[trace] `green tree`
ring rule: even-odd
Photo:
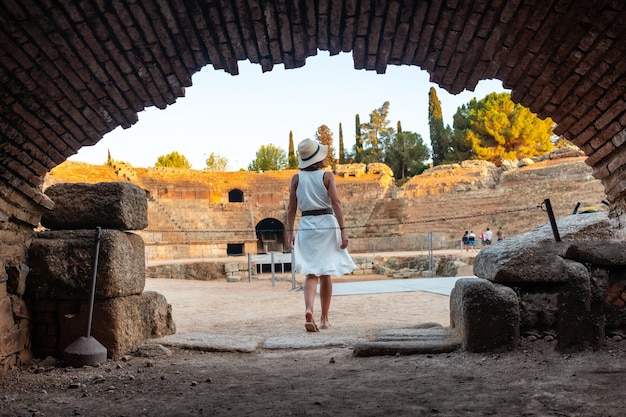
[[[503,159],[518,159],[544,154],[552,150],[553,146],[552,141],[554,122],[549,118],[542,120],[524,106],[512,102],[509,93],[492,93],[479,101],[472,100],[466,110],[467,120],[459,122],[463,126],[467,126],[464,137],[465,143],[471,146],[473,157],[477,159],[487,160],[497,163]]]
[[[107,149],[107,159],[104,165],[109,167],[113,167],[114,163],[115,165],[115,161],[112,157],[111,154],[110,149]]]
[[[384,144],[385,150],[385,155],[384,162],[391,168],[394,173],[395,180],[403,180],[419,174],[428,167],[425,161],[429,159],[430,153],[420,134],[408,131],[402,131],[386,139]]]
[[[440,165],[447,160],[447,154],[449,150],[449,141],[446,129],[444,127],[441,105],[434,87],[431,87],[429,91],[429,119],[430,137],[432,152],[433,165]]]
[[[190,170],[191,164],[184,155],[180,154],[176,151],[174,151],[166,155],[162,155],[158,157],[155,167],[185,168]]]
[[[468,104],[460,106],[453,117],[453,129],[450,135],[451,141],[448,156],[448,162],[460,162],[474,158],[472,150],[472,145],[468,138],[470,128],[469,111],[470,107],[476,105],[476,100],[472,99]]]
[[[210,171],[215,171],[222,172],[226,171],[228,164],[228,159],[212,152],[205,161],[206,165],[206,169]]]
[[[342,125],[340,122],[339,127],[339,163],[343,165],[346,161],[345,152],[344,141],[343,136]]]
[[[262,145],[256,153],[256,158],[249,164],[248,169],[250,171],[264,171],[283,170],[287,165],[287,155],[284,150],[272,144]]]
[[[320,143],[324,145],[328,146],[328,151],[327,155],[325,159],[326,165],[332,167],[333,169],[336,167],[335,152],[333,144],[333,133],[327,125],[319,126],[315,135],[316,140]]]
[[[361,162],[361,154],[363,150],[363,141],[361,127],[360,118],[359,114],[356,114],[355,121],[355,137],[354,154],[355,162]]]
[[[371,157],[382,157],[382,153],[377,151],[380,149],[379,144],[385,139],[389,137],[395,133],[393,128],[389,126],[390,122],[387,117],[388,117],[390,103],[386,100],[380,108],[373,110],[370,114],[370,121],[361,126],[363,134],[363,143],[373,150],[367,154]],[[380,162],[381,159],[369,161],[370,162]]]
[[[289,139],[288,160],[288,168],[291,169],[297,169],[298,165],[298,158],[295,153],[294,143],[293,138],[293,134],[291,130],[289,133]]]

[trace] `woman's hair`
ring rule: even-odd
[[[325,160],[322,160],[307,167],[302,169],[304,171],[313,171],[324,168],[326,165]]]

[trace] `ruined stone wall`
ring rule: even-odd
[[[26,253],[34,236],[33,228],[39,223],[37,214],[41,212],[42,207],[16,195],[12,203],[0,198],[0,376],[11,366],[25,361],[31,357],[31,317],[30,312],[22,297],[25,290],[26,280],[29,270]]]

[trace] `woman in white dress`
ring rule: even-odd
[[[294,251],[295,271],[306,276],[304,286],[305,312],[305,329],[310,332],[318,332],[319,328],[314,319],[314,303],[318,282],[320,286],[321,328],[326,329],[330,327],[328,315],[332,296],[332,286],[331,275],[340,276],[352,272],[356,267],[347,250],[348,236],[345,229],[343,211],[333,173],[323,170],[329,147],[310,139],[304,139],[298,146],[300,172],[294,175],[291,180],[288,213],[288,225],[290,232],[290,242]],[[295,220],[298,208],[302,213],[297,232],[294,227]]]

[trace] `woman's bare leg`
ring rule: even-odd
[[[330,327],[329,316],[329,311],[331,302],[332,294],[332,283],[330,275],[321,275],[320,278],[320,291],[321,313],[321,328],[326,329]]]
[[[318,277],[314,275],[310,274],[306,276],[304,286],[305,310],[305,319],[307,323],[315,323],[313,314],[314,308],[315,297],[317,290]],[[314,326],[317,327],[317,325]]]

